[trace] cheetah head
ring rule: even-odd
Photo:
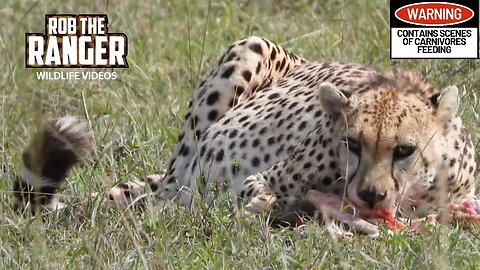
[[[426,190],[434,180],[440,169],[436,165],[441,155],[438,149],[444,142],[446,134],[442,134],[442,127],[456,115],[458,104],[458,87],[450,86],[440,92],[408,73],[396,73],[384,82],[364,92],[348,96],[328,82],[320,85],[319,98],[324,110],[333,117],[339,119],[334,129],[334,138],[339,138],[336,147],[337,157],[343,174],[347,181],[347,197],[358,206],[370,208],[384,208],[395,209],[397,204],[416,194],[420,188]]]

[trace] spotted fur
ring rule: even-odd
[[[450,86],[443,90],[437,89],[411,73],[395,69],[385,73],[357,64],[310,62],[288,52],[277,44],[260,37],[249,37],[232,44],[220,59],[217,66],[195,91],[166,171],[114,187],[109,192],[109,198],[124,207],[147,191],[151,191],[156,201],[172,199],[190,207],[197,191],[209,199],[207,185],[229,186],[249,211],[257,212],[284,209],[296,210],[305,203],[305,193],[311,189],[346,196],[356,204],[371,208],[388,207],[408,216],[422,216],[450,202],[457,202],[475,198],[475,165],[473,143],[456,112],[458,101],[458,89]]]

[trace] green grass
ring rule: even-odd
[[[384,234],[376,241],[359,235],[341,242],[333,241],[319,224],[310,223],[303,229],[278,229],[266,233],[266,220],[245,218],[237,211],[228,196],[218,201],[212,209],[189,210],[173,206],[160,215],[149,213],[133,216],[124,216],[103,206],[104,202],[92,199],[79,209],[76,203],[91,192],[105,190],[116,182],[155,172],[157,168],[165,167],[193,89],[215,65],[217,59],[231,42],[252,34],[264,36],[282,44],[291,51],[312,60],[357,62],[367,64],[382,70],[394,66],[414,70],[439,87],[455,84],[464,92],[462,115],[476,135],[480,114],[479,96],[480,82],[479,61],[470,60],[413,60],[393,61],[389,59],[389,1],[382,0],[212,1],[105,1],[52,1],[7,0],[0,3],[0,92],[1,133],[0,156],[0,269],[53,269],[58,268],[79,269],[180,268],[192,269],[247,268],[276,269],[281,268],[346,269],[478,269],[480,261],[480,239],[477,233],[459,228],[430,227],[422,235],[406,236]],[[125,32],[129,38],[129,69],[117,71],[120,77],[115,81],[37,81],[34,70],[24,68],[24,32],[43,32],[44,13],[105,13],[109,15],[110,31]],[[11,184],[21,163],[20,155],[40,117],[69,114],[83,116],[88,112],[98,148],[95,155],[72,172],[61,193],[72,205],[66,210],[33,219],[21,218],[12,208]]]

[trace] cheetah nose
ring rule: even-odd
[[[375,204],[380,202],[384,200],[387,196],[387,192],[382,193],[378,193],[375,188],[369,188],[371,189],[366,189],[359,192],[358,193],[358,197],[365,202],[366,202],[369,207],[372,208],[376,205]]]

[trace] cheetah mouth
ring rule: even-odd
[[[358,216],[365,219],[370,219],[378,217],[380,212],[389,211],[393,211],[388,207],[384,207],[378,206],[370,207],[365,204],[361,203],[357,203],[353,200],[347,197],[344,197],[333,194],[327,193],[323,193],[316,191],[313,194],[310,190],[307,194],[307,200],[319,210],[329,213],[343,213],[348,214],[354,216]]]
[[[354,210],[352,210],[353,214],[357,214],[365,218],[372,218],[377,217],[379,212],[386,211],[391,211],[395,211],[389,207],[382,204],[383,205],[376,205],[372,207],[368,206],[365,204],[361,203],[361,204],[357,203],[352,200],[347,199],[345,203],[349,204]]]
[[[318,210],[321,212],[324,221],[330,226],[336,221],[346,225],[347,228],[371,236],[375,236],[379,234],[378,226],[381,224],[387,224],[392,231],[396,231],[401,228],[402,224],[397,222],[393,214],[394,213],[387,208],[380,209],[376,208],[359,207],[355,205],[348,199],[332,194],[320,192],[316,190],[309,190],[306,195],[307,200]]]
[[[348,192],[343,200],[343,203],[351,206],[354,210],[355,214],[368,218],[375,217],[379,211],[386,211],[386,210],[390,211],[395,212],[395,196],[387,196],[380,200],[375,200],[374,202],[368,201],[368,202],[361,199],[356,195],[356,192]]]

